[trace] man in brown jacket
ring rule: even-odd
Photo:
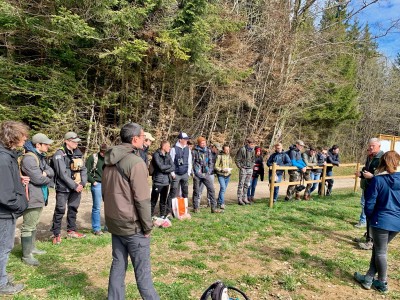
[[[113,259],[109,277],[108,300],[125,299],[125,279],[129,253],[133,265],[138,289],[143,299],[150,300],[156,300],[160,299],[153,285],[150,264],[150,234],[152,229],[150,191],[147,181],[148,173],[147,167],[137,150],[142,149],[145,135],[141,126],[135,123],[128,123],[121,128],[120,135],[122,144],[113,147],[105,153],[105,167],[102,179],[102,192],[104,203],[105,220],[109,231],[112,235],[112,255]]]

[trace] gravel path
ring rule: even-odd
[[[84,190],[83,193],[81,203],[77,217],[77,223],[79,230],[90,231],[91,229],[91,217],[92,199],[90,190]],[[55,203],[55,193],[53,189],[51,189],[49,201],[49,205],[44,208],[38,228],[38,236],[41,240],[48,239],[52,234],[50,231]],[[269,197],[269,186],[268,181],[259,181],[256,189],[255,200],[259,199]],[[237,182],[230,182],[227,189],[225,198],[227,203],[236,203],[236,198]],[[334,189],[353,188],[354,186],[354,180],[350,179],[335,179]],[[286,187],[281,187],[279,194],[284,196],[286,192]],[[206,200],[206,191],[204,188],[202,200],[204,204]],[[22,218],[19,218],[17,222],[17,227],[21,228]],[[63,229],[65,230],[66,226],[66,213],[63,220]],[[16,243],[19,243],[19,229],[17,229],[16,238]],[[219,190],[219,184],[215,182],[216,194]],[[190,196],[192,194],[193,188],[190,184],[189,189]],[[62,235],[67,235],[64,230]],[[102,217],[102,224],[104,224],[104,221]],[[103,217],[103,207],[102,209],[102,215]]]

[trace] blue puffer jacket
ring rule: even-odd
[[[365,193],[365,213],[370,222],[370,226],[390,231],[400,232],[400,172],[396,172],[391,174],[384,172],[373,177]]]

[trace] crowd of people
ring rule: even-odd
[[[42,133],[36,134],[28,141],[29,128],[20,122],[4,121],[0,129],[0,247],[0,294],[14,294],[23,289],[23,285],[14,283],[6,271],[8,256],[13,246],[17,217],[24,216],[21,230],[22,262],[36,267],[40,262],[33,256],[46,253],[36,247],[36,228],[44,206],[48,204],[49,186],[55,182],[56,200],[51,230],[53,234],[52,243],[59,246],[62,242],[61,231],[63,218],[67,210],[67,237],[80,239],[86,236],[77,230],[76,219],[83,189],[89,182],[93,201],[91,220],[93,235],[102,235],[105,230],[112,234],[112,264],[110,272],[108,294],[109,299],[125,299],[125,286],[124,282],[129,254],[133,264],[138,288],[143,299],[159,299],[151,278],[150,263],[150,236],[153,225],[152,218],[156,213],[156,206],[159,201],[159,217],[172,218],[172,199],[178,197],[189,198],[189,178],[193,179],[192,213],[200,212],[200,200],[204,186],[207,191],[207,202],[212,214],[225,212],[225,195],[234,166],[238,167],[237,205],[250,205],[254,200],[258,180],[264,181],[265,168],[269,168],[268,177],[279,184],[286,173],[280,169],[273,175],[271,165],[297,167],[288,171],[289,181],[297,183],[288,186],[284,200],[301,199],[298,181],[319,180],[322,172],[321,167],[328,163],[327,176],[333,176],[333,166],[340,166],[339,146],[310,148],[305,151],[305,143],[299,139],[285,152],[281,143],[275,144],[273,153],[264,158],[262,149],[249,137],[232,159],[229,144],[212,143],[208,145],[205,137],[200,136],[194,141],[186,132],[180,132],[173,147],[167,140],[160,141],[159,148],[150,156],[149,149],[155,139],[138,124],[129,122],[120,129],[121,144],[110,147],[105,144],[100,145],[98,153],[91,154],[85,162],[78,146],[81,139],[75,132],[66,132],[62,145],[48,161],[46,155],[53,141]],[[366,275],[355,273],[355,279],[367,288],[373,286],[381,290],[388,290],[385,267],[387,245],[400,230],[399,226],[390,223],[400,221],[400,200],[396,169],[399,162],[399,156],[389,152],[385,154],[379,150],[380,142],[377,138],[369,141],[367,164],[362,171],[355,174],[361,178],[363,192],[361,197],[362,211],[358,227],[367,226],[367,243],[373,250],[370,268]],[[303,199],[310,200],[313,192],[323,193],[322,183],[315,182],[306,184]],[[381,207],[387,211],[395,207],[397,216],[391,215],[389,224],[378,219],[377,207]],[[332,195],[333,179],[327,179],[326,195]],[[105,226],[102,230],[100,213],[102,200],[104,204]],[[390,192],[385,191],[386,204],[382,204],[380,193],[386,184]],[[278,201],[279,187],[274,187],[273,200]],[[219,192],[217,196],[214,185],[216,175],[219,185]],[[148,174],[152,177],[151,194],[148,186]],[[24,154],[19,156],[16,150],[20,147],[24,148]],[[374,277],[377,272],[379,282],[375,284]],[[386,211],[385,218],[391,214]]]

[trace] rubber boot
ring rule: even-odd
[[[31,251],[32,251],[32,236],[28,236],[30,237],[21,237],[22,250],[23,254],[22,260],[25,264],[33,266],[37,266],[40,264],[38,260],[34,258]]]
[[[47,253],[46,251],[37,249],[36,246],[36,233],[37,231],[35,230],[33,231],[32,232],[32,249],[31,253],[33,254],[42,255]]]

